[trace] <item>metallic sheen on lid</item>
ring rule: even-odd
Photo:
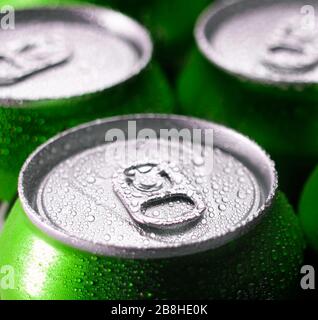
[[[270,83],[283,85],[317,83],[318,75],[318,21],[315,13],[318,9],[317,1],[293,0],[288,1],[282,0],[264,0],[260,1],[248,0],[235,1],[215,3],[206,10],[198,20],[195,32],[196,41],[203,54],[214,64],[220,68],[245,80],[251,80],[263,83]]]
[[[209,122],[187,117],[158,115],[132,115],[101,120],[77,127],[55,137],[35,151],[26,162],[21,172],[19,182],[19,193],[22,204],[32,222],[49,235],[71,246],[97,254],[133,258],[158,258],[184,255],[215,248],[245,233],[251,226],[255,225],[271,204],[277,188],[277,177],[274,165],[262,149],[245,137],[229,129]],[[121,129],[127,134],[128,121],[136,121],[137,133],[146,128],[154,130],[159,135],[161,129],[190,129],[213,130],[213,139],[204,141],[208,152],[203,157],[198,148],[185,144],[182,155],[178,153],[180,142],[174,141],[168,144],[167,140],[161,139],[136,140],[105,142],[105,133],[113,129]],[[204,164],[209,162],[213,150],[213,171]]]
[[[148,64],[152,55],[152,43],[148,33],[143,27],[130,18],[122,14],[111,10],[85,6],[83,7],[72,7],[40,8],[15,11],[15,30],[0,30],[0,40],[1,44],[0,53],[0,104],[11,105],[17,102],[68,98],[99,92],[119,84],[140,73]]]

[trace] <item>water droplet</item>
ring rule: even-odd
[[[218,190],[219,189],[219,185],[216,183],[212,183],[212,189],[214,190]]]
[[[241,177],[237,180],[241,183],[244,183],[245,182],[245,178],[243,177]]]
[[[155,210],[154,212],[153,210],[153,215],[154,217],[158,217],[160,215],[159,211]]]
[[[224,168],[224,172],[227,174],[228,174],[232,171],[231,170],[229,167],[225,167],[227,168]]]
[[[90,184],[91,184],[95,183],[96,179],[92,176],[89,176],[86,181]]]
[[[246,192],[243,190],[239,190],[237,194],[238,198],[243,199],[247,198],[246,197]]]
[[[205,162],[203,157],[199,156],[194,156],[192,160],[194,165],[197,166],[202,166]]]

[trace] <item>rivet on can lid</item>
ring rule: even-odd
[[[195,185],[191,185],[182,171],[176,172],[172,169],[178,166],[173,163],[167,163],[163,162],[158,164],[148,163],[135,164],[124,170],[119,172],[113,179],[114,189],[134,220],[143,225],[150,227],[162,229],[169,228],[177,228],[185,225],[198,219],[206,208],[202,196],[200,192],[193,192],[191,197],[187,193],[190,187],[195,188]],[[174,201],[185,202],[191,205],[182,215],[169,219],[166,217],[162,219],[145,215],[149,208]],[[132,197],[128,197],[126,191],[128,187],[134,190]]]

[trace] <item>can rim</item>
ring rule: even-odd
[[[307,86],[313,84],[313,82],[308,80],[301,80],[293,79],[289,81],[274,78],[272,79],[260,76],[254,76],[237,70],[233,70],[227,66],[213,49],[206,36],[206,28],[210,21],[222,11],[234,7],[244,7],[245,4],[251,2],[255,5],[256,2],[252,0],[234,0],[226,1],[222,0],[222,1],[209,5],[201,14],[197,20],[194,30],[194,35],[198,49],[205,58],[217,68],[230,75],[248,82],[254,82],[263,85],[269,85],[285,87],[292,86]],[[273,3],[277,3],[277,0],[264,0],[257,3],[258,6],[267,4],[265,2]],[[296,2],[297,0],[292,0]]]
[[[77,5],[41,6],[30,8],[19,9],[15,11],[16,15],[20,13],[34,13],[46,11],[49,12],[67,12],[79,15],[89,20],[94,21],[103,28],[122,38],[130,41],[139,47],[141,53],[137,63],[132,67],[129,73],[128,73],[119,80],[100,89],[85,92],[80,95],[71,95],[58,98],[46,98],[35,100],[30,99],[0,98],[0,103],[2,107],[19,108],[24,104],[30,102],[42,102],[61,99],[72,99],[81,98],[84,96],[100,93],[104,91],[125,83],[141,73],[149,64],[151,62],[153,55],[153,43],[149,30],[135,19],[125,14],[107,7],[102,7],[95,5],[87,5],[82,6]],[[120,23],[114,23],[117,19]]]
[[[21,170],[18,182],[18,191],[20,200],[23,208],[26,214],[33,224],[48,236],[66,245],[79,250],[103,256],[111,256],[119,258],[146,259],[168,258],[187,255],[202,252],[220,247],[230,241],[238,238],[246,233],[258,223],[272,205],[276,196],[278,185],[278,177],[275,164],[264,150],[257,144],[247,137],[233,130],[218,124],[197,118],[176,115],[160,114],[135,114],[133,115],[117,116],[93,121],[73,128],[65,131],[55,136],[39,147],[28,157]],[[168,246],[164,248],[139,248],[129,249],[114,245],[107,245],[95,243],[87,240],[80,239],[74,236],[67,235],[59,229],[47,223],[47,221],[36,212],[27,196],[25,187],[28,168],[36,156],[50,146],[59,140],[73,133],[90,128],[93,126],[106,125],[116,121],[143,120],[151,120],[155,119],[161,121],[174,119],[175,121],[190,122],[208,128],[212,128],[217,130],[222,134],[241,139],[242,143],[239,147],[246,146],[259,154],[259,158],[263,161],[262,166],[266,166],[270,174],[270,186],[262,205],[251,215],[246,219],[237,224],[230,232],[222,237],[213,237],[203,241],[195,243],[175,245]],[[266,170],[262,167],[264,174]]]

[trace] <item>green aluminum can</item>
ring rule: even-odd
[[[281,299],[291,296],[297,285],[304,245],[297,218],[284,195],[277,191],[277,176],[273,163],[262,149],[245,137],[225,127],[194,118],[150,114],[110,118],[83,125],[58,135],[37,149],[24,164],[19,180],[19,198],[7,220],[0,236],[0,265],[10,266],[14,272],[14,287],[0,289],[1,299],[177,299],[181,298],[212,299]],[[198,140],[198,132],[203,136],[203,140]]]
[[[318,252],[318,209],[316,204],[316,200],[318,187],[318,167],[316,167],[312,174],[305,185],[305,187],[302,194],[300,203],[299,208],[299,215],[302,226],[307,240],[309,245],[317,254]]]
[[[185,68],[178,79],[178,95],[183,114],[198,116],[225,124],[249,136],[265,148],[276,162],[282,187],[293,202],[297,202],[303,183],[318,161],[318,103],[317,94],[318,72],[317,36],[318,32],[314,14],[317,9],[317,2],[297,0],[286,1],[274,0],[254,1],[250,0],[216,3],[206,10],[199,19],[195,31],[197,47],[193,49]]]
[[[130,18],[111,10],[94,7],[57,7],[20,10],[15,11],[15,29],[0,30],[1,51],[0,96],[0,200],[10,201],[16,192],[17,179],[20,168],[28,155],[39,145],[55,134],[75,125],[105,116],[136,112],[156,111],[170,113],[173,107],[172,95],[166,79],[155,62],[151,62],[152,54],[152,42],[146,29]]]
[[[9,0],[11,1],[4,0],[0,0],[0,6],[3,8],[7,7],[5,6],[10,6],[14,8],[15,9],[27,8],[36,6],[41,5],[48,5],[57,6],[63,4],[64,2],[68,2],[71,3],[72,1],[73,0]],[[77,0],[73,1],[74,3],[77,2],[75,1]]]

